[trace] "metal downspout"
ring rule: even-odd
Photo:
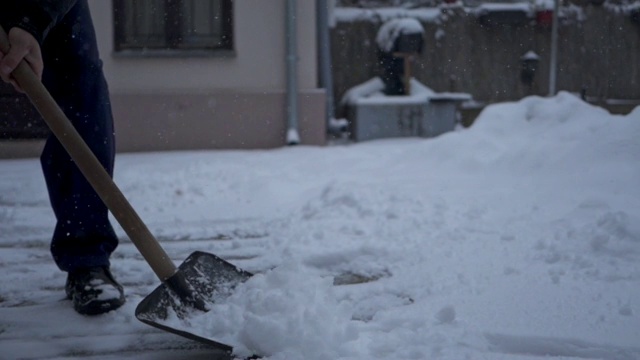
[[[552,29],[551,52],[550,66],[549,85],[549,96],[555,96],[557,91],[557,87],[556,83],[557,79],[558,49],[559,6],[560,0],[554,0],[554,7],[552,23]]]
[[[296,145],[300,143],[298,128],[298,94],[297,63],[298,59],[297,52],[297,35],[296,22],[297,18],[296,9],[296,0],[286,0],[286,53],[287,75],[287,124],[288,128],[286,138],[287,145]]]
[[[328,5],[327,0],[316,0],[317,20],[317,28],[319,52],[320,76],[320,86],[325,89],[326,105],[325,103],[326,117],[326,126],[328,134],[334,132],[331,120],[335,117],[335,112],[333,100],[333,85],[331,69],[331,60],[330,37]]]

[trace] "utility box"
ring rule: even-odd
[[[353,119],[350,123],[350,130],[353,140],[358,141],[362,141],[385,138],[418,136],[421,127],[426,121],[427,111],[427,103],[421,103],[396,101],[384,103],[376,101],[377,102],[360,102],[349,107],[349,119]]]
[[[349,129],[352,139],[356,141],[363,141],[376,139],[402,137],[434,137],[455,129],[457,122],[457,110],[460,103],[472,99],[471,94],[461,93],[437,93],[414,79],[411,80],[411,94],[404,96],[390,96],[383,93],[385,86],[384,82],[379,78],[375,78],[349,90],[343,99],[342,103],[347,109],[347,118],[349,122]]]
[[[348,90],[340,103],[346,110],[351,138],[356,141],[398,137],[433,137],[455,129],[457,121],[457,109],[460,102],[472,99],[469,94],[455,93],[437,93],[411,77],[411,61],[423,51],[424,29],[418,20],[410,18],[402,18],[388,21],[381,26],[376,37],[379,53],[379,62],[382,68],[381,75]]]
[[[426,137],[434,137],[450,131],[453,131],[458,121],[457,117],[459,105],[465,101],[471,100],[471,95],[464,93],[436,93],[429,98],[429,102],[427,108],[427,113],[421,125],[419,136]]]

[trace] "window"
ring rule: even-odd
[[[115,46],[116,52],[139,52],[144,51],[151,54],[181,54],[211,52],[219,50],[232,50],[232,31],[233,26],[232,9],[232,0],[114,0]]]

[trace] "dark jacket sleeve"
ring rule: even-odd
[[[13,27],[19,27],[29,32],[42,44],[48,33],[55,24],[58,23],[75,4],[77,0],[2,0],[0,7],[0,24],[4,27],[7,32]]]

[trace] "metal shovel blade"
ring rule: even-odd
[[[189,319],[198,316],[207,311],[207,304],[224,302],[231,294],[235,287],[250,278],[253,275],[212,254],[197,251],[192,254],[179,266],[175,276],[165,281],[150,294],[140,302],[136,309],[135,314],[138,320],[155,327],[214,347],[225,352],[232,352],[232,346],[217,341],[198,331],[204,329],[188,329]],[[185,284],[189,293],[185,296],[184,289],[180,290]],[[182,285],[175,283],[176,277]],[[176,322],[181,324],[176,326]]]

